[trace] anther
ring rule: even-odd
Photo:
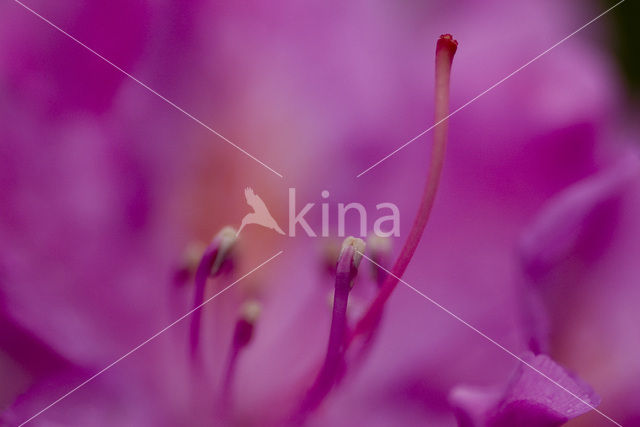
[[[344,241],[337,263],[331,327],[327,352],[325,360],[315,381],[308,391],[294,419],[294,423],[302,423],[307,414],[315,409],[323,400],[335,383],[344,365],[344,346],[347,327],[347,315],[348,295],[353,286],[365,247],[364,241],[358,238],[348,237]]]
[[[370,258],[376,263],[370,263],[373,277],[378,286],[381,286],[385,279],[387,274],[384,270],[376,265],[388,265],[391,252],[392,243],[390,237],[384,237],[373,234],[367,238],[367,246]]]
[[[253,337],[255,325],[261,313],[261,304],[253,299],[244,303],[242,307],[236,323],[228,358],[226,370],[221,390],[221,403],[223,412],[228,416],[231,410],[232,394],[232,386],[239,357],[242,351],[251,341]]]
[[[230,227],[225,227],[214,237],[202,256],[195,275],[194,309],[198,307],[203,303],[206,284],[208,278],[217,276],[223,269],[229,259],[230,252],[236,240],[236,233],[234,229]],[[192,316],[190,339],[190,343],[192,355],[196,354],[199,341],[201,317],[201,310],[196,310]]]
[[[205,250],[205,245],[199,241],[193,241],[188,244],[183,253],[182,258],[176,268],[174,275],[174,283],[177,285],[183,285],[192,277]]]
[[[339,255],[341,251],[341,247],[339,241],[332,239],[330,239],[323,243],[321,250],[321,267],[330,277],[334,277],[336,270],[336,263],[338,259]]]

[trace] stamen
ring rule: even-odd
[[[345,337],[347,329],[347,313],[348,295],[353,286],[365,247],[364,240],[352,237],[348,237],[344,242],[337,262],[332,321],[326,358],[316,379],[308,391],[294,419],[296,424],[302,423],[308,414],[318,406],[333,386],[343,367]]]
[[[446,149],[448,123],[445,119],[449,109],[449,85],[452,61],[458,45],[450,34],[440,35],[436,48],[435,75],[435,123],[443,121],[434,128],[434,141],[428,175],[417,215],[404,246],[392,270],[392,274],[387,276],[378,294],[366,312],[356,325],[349,339],[349,344],[355,336],[367,333],[377,326],[384,305],[397,285],[399,277],[403,275],[416,250],[430,215],[438,187]]]
[[[215,236],[209,246],[206,248],[196,271],[195,278],[194,309],[203,303],[206,284],[209,277],[216,277],[221,271],[226,260],[228,260],[229,254],[236,240],[236,231],[230,227],[225,227]],[[200,331],[201,315],[201,310],[196,310],[192,316],[190,336],[190,341],[191,353],[195,356],[198,347]]]
[[[339,241],[331,239],[323,244],[321,256],[323,270],[332,278],[335,276],[336,270],[336,263],[340,254],[341,248]]]
[[[193,241],[188,244],[183,253],[182,258],[174,273],[174,283],[178,286],[185,284],[190,279],[194,273],[205,250],[205,245],[199,241]]]
[[[327,306],[330,311],[333,312],[333,310],[335,299],[335,288],[333,289],[327,293]],[[348,300],[347,305],[347,315],[352,309],[352,307],[351,300]]]
[[[227,415],[231,409],[232,385],[238,359],[241,352],[251,341],[253,334],[256,322],[261,312],[261,306],[257,301],[253,300],[245,303],[241,309],[241,313],[236,323],[228,360],[227,367],[222,388],[221,401],[223,410]]]
[[[372,268],[371,270],[375,281],[379,287],[382,286],[387,274],[384,270],[376,265],[387,265],[389,256],[391,252],[391,239],[387,237],[382,237],[374,234],[367,237],[367,246],[371,259],[377,264],[370,263]]]

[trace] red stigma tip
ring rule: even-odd
[[[451,34],[442,34],[437,42],[435,60],[435,108],[434,143],[432,147],[432,154],[427,172],[427,179],[421,200],[419,209],[406,241],[391,271],[385,278],[376,297],[357,323],[348,338],[348,346],[357,335],[370,334],[378,326],[383,308],[404,273],[416,250],[430,216],[439,184],[447,143],[447,122],[449,106],[449,84],[451,72],[452,61],[458,45]]]
[[[440,36],[440,40],[445,40],[450,41],[457,46],[458,44],[457,40],[455,40],[451,34],[443,34]]]
[[[445,48],[449,49],[453,54],[457,50],[458,44],[457,40],[455,40],[451,34],[442,34],[439,38],[437,42],[437,48]]]

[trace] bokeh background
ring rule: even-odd
[[[316,203],[307,220],[320,231],[320,191],[328,190],[331,216],[340,202],[366,205],[371,229],[379,202],[393,202],[401,209],[401,238],[393,239],[386,265],[397,255],[416,211],[430,153],[430,133],[359,179],[356,174],[433,124],[433,68],[435,39],[448,31],[460,41],[452,72],[451,108],[460,106],[612,5],[610,1],[366,1],[344,2],[94,1],[24,1],[26,5],[284,175],[276,176],[13,1],[0,5],[0,422],[18,425],[192,308],[193,278],[176,283],[176,272],[194,267],[183,259],[190,246],[206,244],[223,226],[237,226],[247,210],[242,190],[251,185],[283,225],[288,217],[288,187],[296,188],[298,205]],[[640,207],[637,124],[640,83],[638,2],[626,2],[450,119],[450,144],[434,214],[405,279],[519,355],[529,351],[531,341],[544,342],[544,353],[589,384],[602,399],[599,409],[625,426],[640,424],[640,338],[638,334]],[[234,271],[209,282],[208,296],[282,249],[285,253],[203,309],[201,360],[195,364],[188,352],[189,320],[182,322],[32,421],[34,425],[281,425],[295,409],[324,355],[332,313],[327,301],[333,286],[332,270],[339,238],[282,237],[257,227],[244,230],[233,254]],[[518,366],[514,360],[408,290],[399,288],[391,299],[371,350],[348,367],[348,374],[308,422],[313,425],[457,425],[451,391],[468,386],[501,389]],[[258,300],[263,308],[252,343],[243,353],[235,373],[231,415],[218,404],[237,312],[246,300]],[[369,266],[364,264],[350,300],[349,320],[354,321],[377,292]],[[607,420],[592,411],[570,421],[570,425],[607,425]],[[357,222],[351,217],[346,229],[357,234]]]

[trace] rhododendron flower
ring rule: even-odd
[[[619,118],[623,105],[610,54],[594,40],[606,39],[605,15],[490,90],[483,92],[602,12],[581,3],[488,1],[252,3],[196,1],[54,3],[16,0],[0,4],[0,376],[0,420],[7,425],[339,425],[485,425],[634,424],[640,420],[637,324],[639,165],[634,133]],[[373,214],[380,203],[394,204],[399,212],[398,232],[376,237]],[[268,207],[271,227],[246,223],[245,187]],[[369,215],[364,236],[353,210],[342,224],[349,237],[339,236],[335,205],[353,202]],[[287,235],[290,189],[295,189],[295,215],[312,203],[304,217],[315,238],[298,223],[296,236]],[[434,124],[443,122],[370,170],[371,166]],[[624,13],[624,3],[610,13]]]

